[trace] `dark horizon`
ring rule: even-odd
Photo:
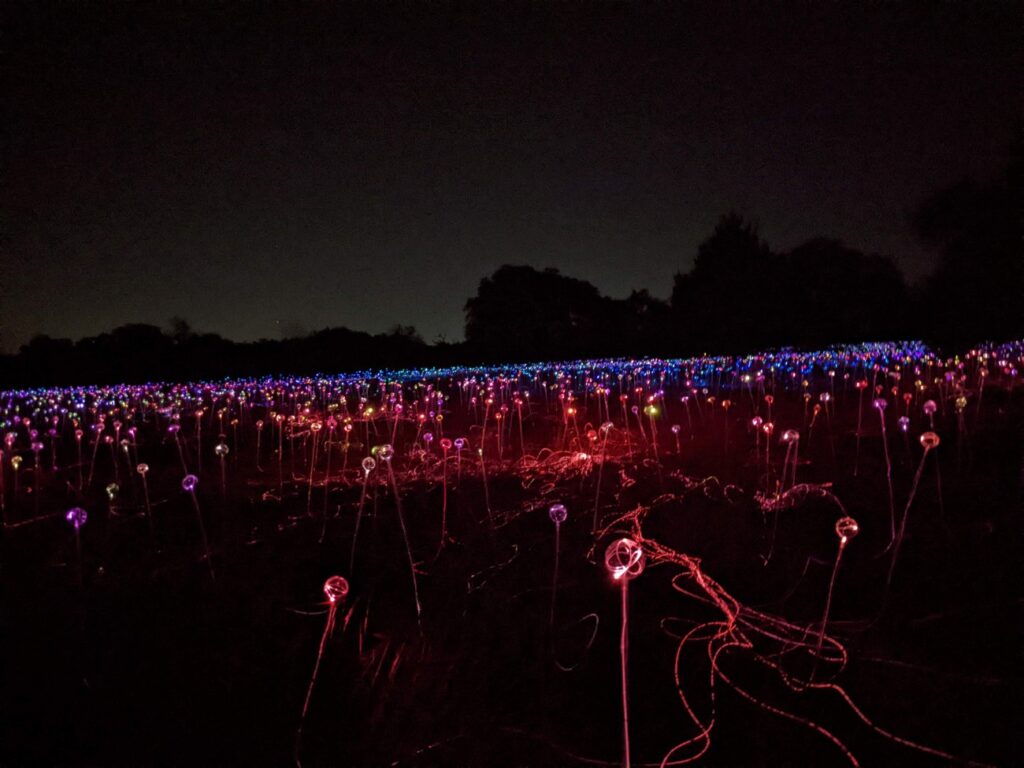
[[[178,315],[198,328],[242,342],[340,326],[373,333],[412,324],[426,340],[463,338],[462,304],[482,278],[507,262],[555,267],[618,299],[641,287],[667,300],[675,272],[686,271],[720,215],[733,210],[759,223],[761,237],[781,252],[817,236],[841,239],[852,248],[892,256],[911,283],[929,273],[936,261],[911,227],[911,216],[926,197],[968,175],[984,182],[1005,167],[1017,127],[1021,57],[1017,4],[788,8],[699,5],[510,5],[461,9],[438,3],[394,9],[364,5],[294,9],[273,5],[245,8],[18,4],[5,8],[10,106],[0,343],[10,353],[37,334],[81,339],[133,321],[161,326]]]

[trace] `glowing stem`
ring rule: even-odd
[[[623,720],[623,764],[625,768],[631,768],[630,753],[627,671],[628,651],[628,588],[629,578],[620,578],[621,584],[621,615],[620,656],[622,704]]]
[[[301,747],[302,731],[309,707],[312,694],[327,641],[333,632],[337,607],[337,603],[333,601],[329,604],[327,621],[321,639],[315,664],[307,690],[297,732],[294,753],[294,757],[297,765],[301,766],[299,755]]]
[[[422,629],[421,620],[421,606],[418,591],[415,566],[411,552],[411,548],[401,507],[398,487],[391,461],[387,461],[389,475],[394,493],[396,508],[402,532],[407,554],[410,570],[417,616],[417,622]]]
[[[833,592],[836,579],[841,559],[843,553],[848,539],[843,536],[840,540],[836,557],[828,588],[825,605],[816,648],[816,657],[820,655],[828,623]]]
[[[207,563],[212,582],[216,579],[212,562],[212,558],[206,531],[197,497],[194,490],[189,492],[196,513]]]
[[[364,472],[364,477],[353,535],[349,571],[350,574],[354,573],[354,561],[358,534],[362,515],[364,507],[368,482],[369,472]]]
[[[560,524],[556,522],[555,529],[555,550],[554,565],[552,581],[552,592],[549,621],[549,632],[553,632],[553,626],[556,607],[560,554]]]
[[[890,547],[896,535],[893,486],[892,481],[892,473],[891,462],[889,453],[884,411],[879,408],[882,436],[882,440],[886,465],[886,472],[889,500],[891,531],[891,536]]]

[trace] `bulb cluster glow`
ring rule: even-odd
[[[632,628],[635,634],[670,634],[679,643],[675,667],[661,671],[675,680],[684,717],[662,764],[694,762],[711,748],[717,686],[810,729],[854,765],[857,757],[828,727],[747,689],[726,660],[736,656],[758,663],[794,697],[812,691],[836,697],[870,730],[902,746],[949,759],[944,750],[913,742],[873,722],[839,684],[848,653],[835,628],[848,616],[850,568],[877,569],[877,620],[887,608],[901,550],[913,548],[915,528],[943,498],[939,462],[967,464],[972,436],[984,427],[985,403],[1019,397],[1024,341],[982,346],[945,357],[917,341],[686,359],[616,359],[231,379],[220,381],[13,390],[0,393],[0,510],[5,528],[56,522],[53,535],[79,547],[79,580],[87,589],[94,572],[117,572],[116,550],[99,539],[135,525],[148,533],[153,561],[168,528],[181,525],[190,567],[230,561],[241,548],[284,535],[320,551],[327,566],[309,586],[310,601],[326,599],[327,621],[303,710],[304,723],[321,658],[335,629],[363,610],[358,652],[379,612],[403,623],[394,632],[428,639],[442,621],[433,613],[463,596],[441,593],[433,574],[450,574],[475,599],[508,574],[517,573],[517,597],[540,592],[548,613],[548,638],[555,665],[573,669],[558,641],[570,621],[592,622],[596,643],[601,605],[580,619],[570,614],[563,594],[588,578],[593,589],[622,591],[621,669],[624,719],[626,715],[626,592],[637,606],[671,595],[659,625]],[[763,547],[740,555],[764,569],[795,548],[785,517],[806,505],[829,509],[808,534],[814,550],[798,554],[832,569],[805,588],[817,595],[812,615],[791,619],[747,606],[708,573],[700,552],[681,552],[656,538],[648,522],[654,509],[685,504],[695,494],[749,504]],[[376,567],[404,588],[393,611],[368,608]],[[700,706],[692,703],[698,684],[681,661],[696,646],[710,665],[709,687]],[[844,488],[863,487],[868,496],[846,514]],[[554,549],[528,546],[526,535],[554,537]],[[521,565],[530,558],[543,564],[543,578]],[[587,566],[558,585],[567,564]],[[636,653],[631,665],[655,662]]]

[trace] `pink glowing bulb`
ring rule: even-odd
[[[367,476],[376,468],[376,461],[371,457],[367,456],[362,460],[361,465],[364,471]]]
[[[567,518],[567,508],[562,504],[553,504],[549,510],[549,517],[557,526],[564,522]]]
[[[781,442],[790,443],[799,441],[800,436],[798,431],[793,429],[788,430],[784,431],[781,438]]]
[[[926,452],[937,447],[940,443],[940,437],[934,432],[929,431],[929,432],[922,433],[919,439],[922,446]]]
[[[884,411],[887,406],[887,401],[882,398],[876,398],[873,402],[873,406],[880,411]]]
[[[451,449],[452,445],[452,441],[448,438],[441,438],[440,443],[442,450],[446,452]]]
[[[198,483],[198,479],[196,475],[192,474],[188,474],[181,480],[181,486],[184,491],[191,493],[194,491]]]
[[[934,414],[937,410],[937,406],[934,400],[927,400],[923,405],[923,410],[925,414],[930,416]]]
[[[139,463],[136,468],[136,470],[140,475],[144,476],[148,473],[149,469],[148,464],[144,463]]]
[[[857,536],[859,532],[859,526],[856,520],[849,516],[838,519],[835,525],[835,531],[841,542],[843,544]]]
[[[605,551],[605,564],[606,568],[615,580],[631,580],[640,574],[644,569],[646,562],[646,557],[640,545],[630,538],[624,537],[612,542]]]
[[[465,448],[466,444],[466,440],[462,437],[454,439],[454,445],[456,449],[460,451]]]
[[[344,600],[349,591],[349,585],[346,579],[338,574],[327,579],[323,586],[323,590],[328,600],[332,604]]]

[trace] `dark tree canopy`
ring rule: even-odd
[[[773,282],[777,282],[778,259],[758,235],[756,226],[743,220],[738,214],[730,213],[721,219],[712,235],[700,246],[691,273],[676,275],[671,300],[676,326],[675,333],[683,348],[693,352],[710,350],[727,351],[741,347],[757,348],[777,335],[772,329],[776,322],[772,314],[772,305],[778,297],[772,289]]]
[[[658,326],[668,320],[668,306],[644,290],[633,292],[627,299],[618,300],[603,296],[588,282],[562,275],[555,269],[538,270],[531,267],[506,265],[481,281],[477,294],[466,302],[466,346],[475,360],[536,360],[608,355],[636,355],[667,351],[671,345],[665,343],[664,334],[657,335]]]
[[[1024,334],[1024,156],[1019,148],[1010,168],[1000,178],[985,184],[965,180],[930,197],[917,212],[914,223],[921,238],[939,253],[938,266],[927,283],[922,314],[927,320],[927,334],[946,340],[959,342],[990,338],[1017,338]]]

